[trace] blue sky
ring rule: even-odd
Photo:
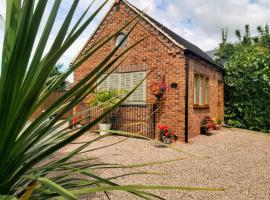
[[[220,32],[222,27],[228,27],[231,41],[235,39],[234,34],[234,30],[240,28],[242,30],[245,24],[250,24],[252,28],[252,33],[255,33],[256,27],[268,23],[270,18],[270,0],[189,0],[128,0],[140,9],[147,9],[147,13],[159,21],[166,26],[204,50],[211,50],[217,47],[220,41]],[[96,28],[114,0],[110,0],[110,2],[107,6],[80,38],[66,53],[59,61],[67,65],[70,63],[78,53]],[[71,0],[63,0],[56,25],[51,36],[51,42],[57,33],[59,27],[67,12],[67,11],[71,4]],[[81,0],[76,15],[76,19],[90,2],[89,0]],[[5,0],[0,0],[0,14],[5,15],[4,4]],[[4,26],[0,23],[0,44],[2,44],[3,32]],[[96,0],[95,6],[93,7],[92,11],[103,1],[101,0]],[[45,15],[44,20],[49,15],[48,9]],[[53,1],[54,0],[50,0],[48,7],[49,9]]]

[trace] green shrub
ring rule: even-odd
[[[237,36],[239,37],[239,41],[234,44],[227,42],[226,38],[223,40],[217,53],[218,61],[226,59],[225,66],[226,73],[225,76],[225,120],[227,124],[237,127],[259,131],[270,132],[270,55],[270,38],[268,26],[257,28],[260,30],[259,35],[253,37],[249,35],[249,27],[246,25],[246,34],[242,37],[240,32],[236,31]]]

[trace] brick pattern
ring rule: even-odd
[[[119,71],[139,71],[146,70],[152,72],[147,79],[147,103],[155,103],[158,105],[157,124],[167,124],[178,133],[180,140],[184,139],[184,122],[185,100],[185,60],[184,51],[175,45],[144,20],[141,20],[137,25],[128,38],[127,47],[135,43],[142,38],[150,34],[150,36],[131,50],[125,56],[126,59]],[[106,36],[114,32],[134,17],[137,14],[121,1],[120,3],[111,10],[93,36],[89,41],[79,58],[83,55],[83,52],[96,43],[98,39]],[[83,64],[80,68],[75,71],[75,82],[79,82],[84,77],[96,66],[100,63],[101,60],[109,54],[115,45],[115,40],[112,40],[103,47]],[[152,94],[150,88],[153,83],[161,80],[164,75],[167,83],[169,87],[162,99],[158,102]],[[201,111],[194,111],[192,107],[193,98],[191,89],[189,95],[190,102],[189,106],[190,120],[189,128],[193,135],[199,134],[198,125],[197,127],[198,121],[192,119],[194,116],[197,120],[202,117]],[[220,77],[222,77],[217,71],[210,66],[203,65],[200,70],[205,70],[206,73],[216,75],[216,80]],[[202,111],[210,114],[215,114],[214,104],[215,100],[211,100],[211,106],[209,111]],[[190,88],[193,88],[192,84],[193,80],[193,69],[191,66],[190,77]],[[79,111],[84,109],[83,103],[74,110]],[[173,89],[169,86],[173,83],[177,83],[178,87]],[[211,89],[216,87],[211,78]],[[127,32],[132,27],[127,27],[123,32]],[[118,52],[116,56],[123,50],[123,49]],[[200,61],[194,58],[194,63],[196,60]],[[211,94],[210,99],[213,98]]]
[[[189,77],[190,75],[189,88],[189,137],[193,137],[199,134],[200,132],[200,123],[205,116],[209,116],[213,118],[218,118],[218,83],[221,82],[223,83],[223,77],[222,73],[208,64],[197,58],[192,57],[190,60],[190,70]],[[195,72],[196,73],[204,75],[205,75],[209,77],[209,109],[194,109],[193,107],[194,91],[193,93],[194,88],[193,81]],[[223,111],[224,108],[224,93],[222,88],[221,103],[221,107]],[[224,116],[225,115],[221,116],[220,120],[224,120]]]

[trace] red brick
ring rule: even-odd
[[[178,133],[180,139],[184,139],[185,117],[185,61],[184,50],[179,48],[155,29],[150,26],[147,22],[142,19],[128,38],[128,47],[143,37],[151,33],[153,34],[140,44],[128,52],[126,61],[124,62],[119,70],[124,71],[139,71],[145,68],[149,71],[153,71],[147,80],[147,103],[155,103],[159,105],[160,109],[157,115],[157,124],[167,124]],[[190,137],[198,135],[200,131],[199,127],[200,123],[204,116],[217,117],[217,88],[218,80],[223,81],[222,73],[210,65],[195,57],[192,57],[190,62],[189,83],[189,133]],[[82,53],[89,47],[93,46],[99,39],[112,33],[125,24],[127,20],[131,20],[136,14],[124,4],[120,2],[118,10],[115,6],[104,20],[92,38],[90,39]],[[208,75],[210,80],[209,89],[210,93],[209,97],[210,109],[206,110],[198,110],[193,109],[193,75],[195,71],[203,73]],[[80,68],[75,71],[75,82],[78,82],[100,63],[102,59],[106,57],[114,47],[115,41],[113,40],[104,46],[83,64]],[[178,83],[178,89],[169,88],[161,102],[157,102],[155,98],[151,93],[150,88],[151,84],[155,81],[159,81],[159,76],[165,75],[169,86],[173,83]],[[195,67],[195,63],[200,63],[199,67]],[[78,107],[76,112],[84,108]],[[124,31],[126,32],[131,28],[129,27]]]

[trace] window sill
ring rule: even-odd
[[[196,105],[195,106],[194,104],[193,109],[209,109],[210,108],[209,105],[202,106]]]

